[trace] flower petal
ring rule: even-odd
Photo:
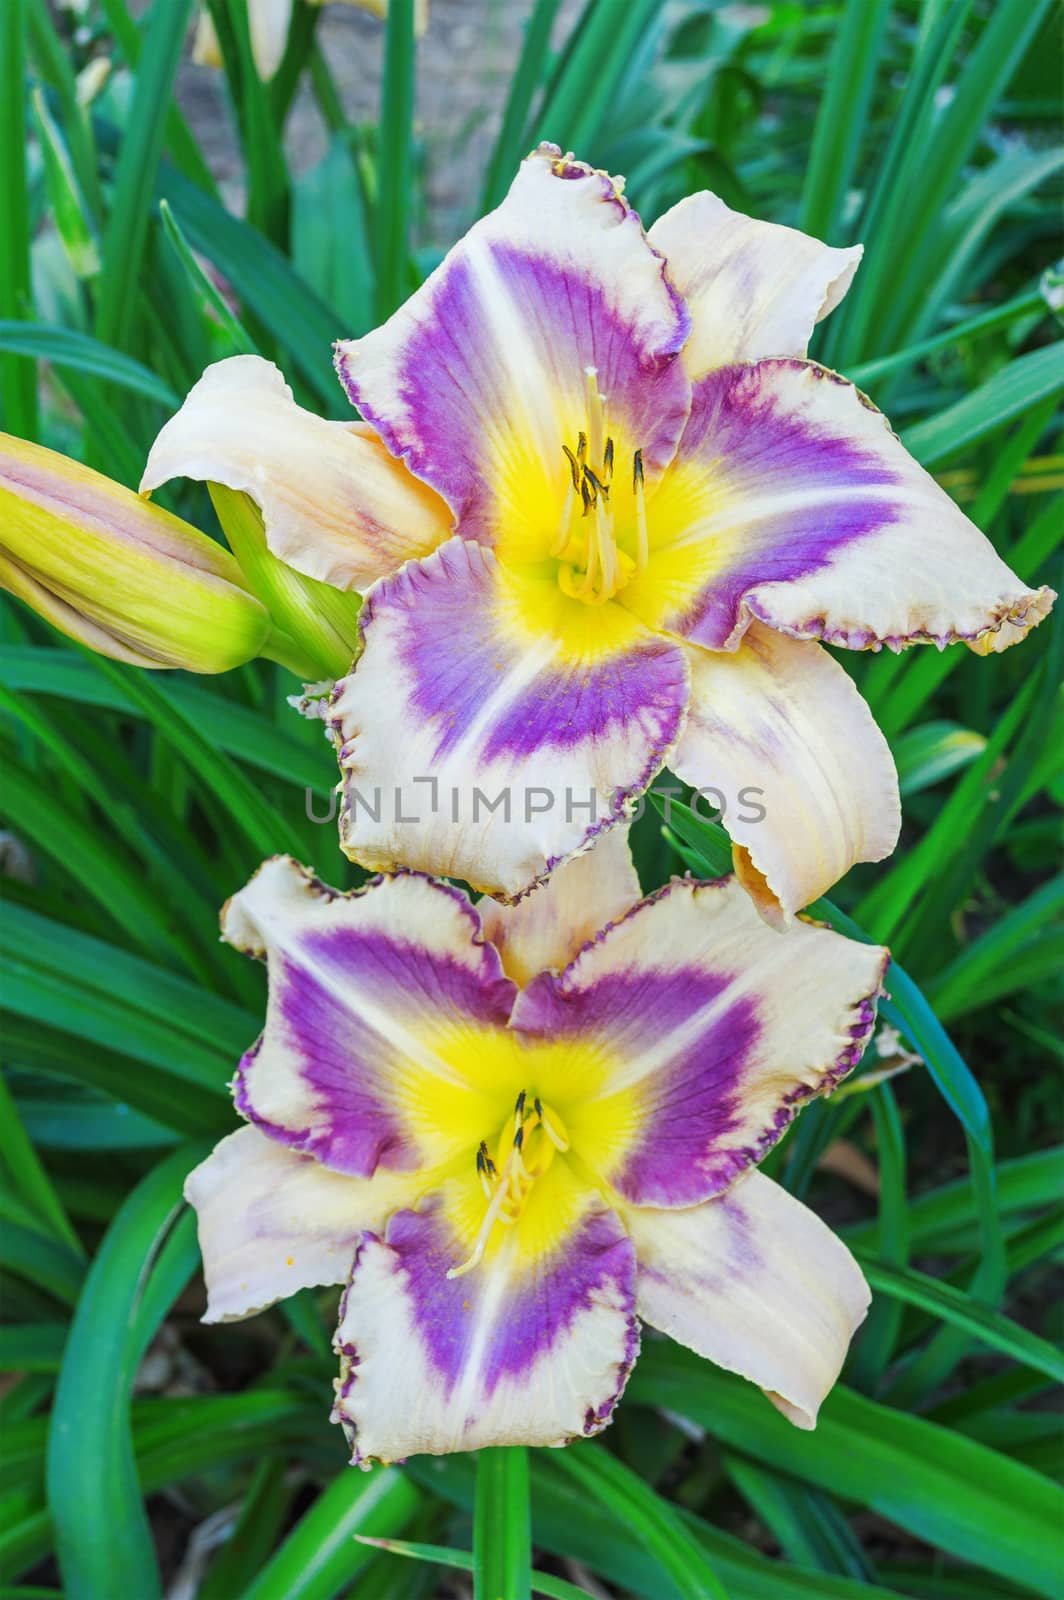
[[[270,859],[223,911],[222,934],[230,943],[268,961],[270,983],[266,1025],[258,1042],[244,1055],[235,1086],[237,1109],[273,1137],[341,1172],[369,1177],[379,1165],[404,1171],[427,1166],[475,1143],[483,1113],[480,1090],[460,1068],[465,1054],[505,1029],[514,992],[493,946],[484,943],[475,911],[461,892],[412,874],[380,881],[347,895],[328,890],[288,857]],[[438,1097],[446,1096],[450,1115],[440,1123]]]
[[[517,996],[511,1024],[520,1035],[598,1047],[610,1064],[597,1093],[564,1114],[570,1143],[589,1167],[634,1205],[691,1206],[725,1189],[777,1141],[803,1101],[831,1089],[857,1063],[870,1034],[888,952],[799,921],[784,938],[763,923],[737,879],[705,883],[677,879],[641,904],[581,952],[561,976],[542,974]]]
[[[860,262],[864,247],[833,248],[793,228],[761,221],[731,210],[715,194],[705,191],[686,197],[659,218],[648,234],[651,243],[665,255],[669,276],[686,301],[693,327],[684,352],[684,361],[692,380],[731,362],[773,356],[805,356],[812,329],[844,298]]]
[[[414,1199],[413,1179],[381,1172],[371,1179],[355,1178],[330,1171],[308,1156],[294,1153],[250,1125],[224,1138],[186,1180],[185,1197],[198,1213],[199,1238],[208,1292],[206,1323],[247,1317],[304,1287],[342,1283],[348,1278],[362,1229],[383,1226],[388,1216]]]
[[[240,355],[210,365],[153,443],[140,487],[144,494],[179,476],[212,481],[249,493],[261,510],[269,549],[297,571],[343,590],[361,590],[409,558],[426,554],[449,535],[451,518],[441,499],[392,457],[373,433],[357,423],[326,421],[297,405],[279,369],[257,356]]]
[[[883,859],[893,851],[901,825],[897,776],[889,747],[848,674],[816,641],[797,641],[754,622],[735,653],[692,650],[692,696],[688,722],[671,764],[682,781],[704,788],[711,807],[723,808],[723,820],[732,839],[736,872],[770,921],[788,923],[793,913],[823,894],[857,862]]]
[[[813,1212],[756,1170],[746,1175],[724,1195],[687,1210],[628,1209],[624,1215],[638,1259],[638,1312],[646,1321],[713,1362],[758,1384],[782,1413],[800,1428],[814,1428],[819,1406],[836,1381],[853,1334],[863,1321],[871,1295],[849,1250]]]
[[[811,362],[766,360],[717,370],[696,386],[692,414],[674,464],[647,500],[651,553],[649,568],[622,591],[622,602],[651,625],[669,628],[710,649],[733,649],[754,618],[799,638],[819,638],[854,649],[963,640],[986,650],[985,637],[1002,631],[1010,644],[1045,616],[1054,597],[1050,590],[1031,591],[1010,572],[989,543],[927,472],[910,457],[883,417],[851,384]]]
[[[623,824],[601,835],[591,848],[558,868],[549,879],[512,906],[485,898],[477,904],[485,935],[499,950],[506,973],[522,986],[543,970],[564,968],[583,945],[596,936],[607,924],[623,916],[640,898],[641,890],[631,855],[628,826]]]
[[[569,1228],[559,1241],[553,1217],[547,1230],[551,1243],[528,1232],[526,1216],[506,1232],[494,1256],[462,1277],[447,1278],[447,1271],[460,1256],[444,1204],[394,1215],[384,1236],[365,1236],[342,1305],[336,1343],[342,1359],[334,1419],[343,1423],[356,1465],[507,1444],[556,1445],[600,1431],[608,1422],[639,1348],[634,1313],[634,1253],[618,1217],[578,1190],[571,1178],[566,1192],[553,1185],[551,1199],[564,1207]]]
[[[484,547],[457,538],[375,588],[361,611],[364,648],[351,675],[337,685],[332,717],[344,779],[341,839],[346,853],[365,866],[386,871],[401,863],[442,876],[460,878],[486,893],[515,897],[619,819],[663,764],[680,731],[688,693],[686,651],[652,634],[615,603],[592,607],[564,595],[553,578],[509,571]]]
[[[600,391],[609,399],[610,428],[626,466],[637,447],[650,476],[672,457],[689,404],[689,383],[677,356],[688,331],[687,313],[616,181],[542,144],[522,165],[504,203],[473,227],[420,289],[382,326],[361,339],[337,344],[337,369],[350,397],[392,450],[447,499],[465,536],[490,541],[505,527],[530,523],[552,541],[569,477],[562,443],[575,447],[579,430],[586,428],[587,367],[595,367]]]

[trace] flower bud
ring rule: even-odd
[[[189,524],[102,475],[58,453],[0,433],[0,585],[21,598],[58,629],[101,654],[140,666],[218,673],[240,665],[261,654],[272,631],[268,612],[246,587],[238,565],[228,552]]]

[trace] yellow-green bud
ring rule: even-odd
[[[217,673],[239,666],[262,653],[272,627],[269,613],[249,591],[234,557],[196,528],[93,470],[55,452],[0,433],[0,583],[63,632],[104,655],[140,666]]]

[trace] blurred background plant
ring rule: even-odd
[[[327,1418],[333,1292],[304,1294],[241,1327],[203,1330],[194,1223],[178,1202],[184,1173],[233,1122],[226,1082],[259,1023],[262,976],[217,943],[217,907],[266,854],[288,849],[339,886],[355,881],[328,822],[332,754],[285,704],[297,681],[280,666],[256,660],[221,678],[143,672],[85,653],[6,595],[0,630],[4,996],[0,1531],[5,1596],[89,1600],[328,1600],[335,1596],[558,1595],[838,1600],[867,1594],[972,1600],[1062,1592],[1052,1275],[1064,1238],[1058,1028],[1064,930],[1058,806],[1064,795],[1059,689],[1064,623],[1052,618],[1019,651],[983,662],[960,650],[845,658],[893,745],[906,798],[903,842],[891,862],[853,872],[821,914],[894,948],[885,1027],[847,1092],[806,1111],[772,1159],[772,1172],[844,1230],[877,1292],[873,1311],[815,1434],[794,1434],[753,1390],[653,1339],[609,1434],[564,1452],[494,1452],[354,1473]],[[469,221],[502,196],[521,154],[543,136],[626,178],[646,222],[687,192],[710,186],[735,207],[867,250],[856,284],[812,353],[858,380],[1025,579],[1060,582],[1064,462],[1060,442],[1060,7],[1049,0],[835,0],[723,5],[710,0],[436,0],[417,46],[413,0],[392,0],[386,24],[351,8],[294,4],[276,72],[260,78],[246,0],[208,0],[223,71],[191,66],[192,0],[6,1],[0,33],[0,401],[4,426],[136,486],[151,438],[208,361],[250,349],[278,359],[303,402],[332,417],[349,414],[329,364],[332,339],[365,331],[397,306]],[[669,827],[650,806],[635,833],[645,888],[688,866],[704,877],[727,868],[721,827],[676,806]],[[191,484],[161,503],[218,537],[207,491]],[[354,1535],[405,1541],[406,1561]]]

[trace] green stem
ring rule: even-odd
[[[476,1483],[474,1513],[474,1600],[531,1600],[531,1544],[528,1455],[524,1447],[512,1446],[479,1451],[476,1460]]]

